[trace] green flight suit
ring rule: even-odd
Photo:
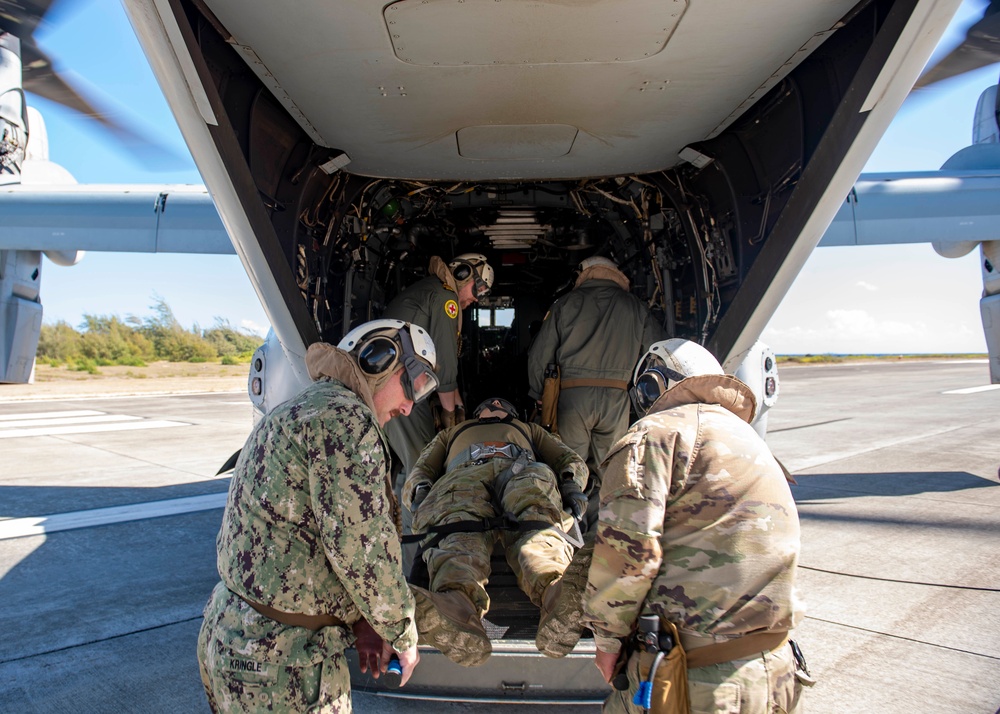
[[[553,363],[559,364],[562,382],[577,379],[612,379],[627,384],[639,359],[652,343],[667,338],[663,330],[644,303],[611,280],[591,279],[583,282],[552,305],[528,353],[529,394],[536,400],[541,398],[546,365]],[[559,434],[563,441],[585,460],[596,483],[591,483],[591,490],[599,485],[601,464],[614,442],[624,434],[629,425],[629,401],[626,389],[608,387],[574,387],[560,391],[557,415]]]
[[[573,520],[563,509],[558,483],[563,479],[573,479],[582,490],[588,474],[583,460],[557,438],[535,424],[470,420],[440,432],[422,453],[403,487],[403,504],[409,509],[418,484],[433,486],[413,517],[413,530],[419,533],[434,525],[465,521],[480,521],[510,512],[518,521],[542,521],[565,531]],[[490,573],[490,557],[495,541],[502,537],[508,561],[522,590],[537,606],[547,585],[561,575],[572,558],[573,548],[551,528],[529,531],[458,532],[446,535],[437,545],[424,551],[432,591],[455,589],[466,593],[483,616],[490,607],[485,587]],[[529,459],[515,475],[505,474],[516,460],[505,455],[472,461],[474,445],[512,444],[529,452]],[[505,485],[497,481],[510,475]]]
[[[437,366],[435,371],[439,381],[438,392],[448,392],[458,388],[458,336],[460,309],[457,294],[433,274],[409,286],[391,301],[382,317],[403,320],[424,328],[433,340],[437,353]],[[433,416],[429,399],[414,405],[409,416],[396,416],[384,428],[390,444],[403,463],[402,480],[409,473],[423,449],[435,435]]]
[[[197,646],[202,678],[211,708],[217,712],[351,712],[349,672],[342,652],[355,640],[348,627],[332,625],[315,630],[283,624],[259,613],[248,601],[287,613],[332,616],[349,625],[363,617],[385,641],[401,653],[416,644],[415,603],[403,574],[382,432],[371,409],[342,382],[324,377],[266,415],[250,434],[235,468],[217,542],[217,565],[221,579],[207,604]]]

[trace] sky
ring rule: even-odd
[[[778,354],[861,353],[985,353],[979,310],[982,283],[977,251],[957,260],[939,257],[928,243],[908,245],[822,248],[815,250],[761,336]],[[104,128],[31,94],[28,101],[43,113],[48,131],[51,159],[67,168],[80,183],[203,183],[118,0],[64,0],[58,2],[34,37],[61,70],[123,122],[164,145],[176,156],[166,168],[152,169],[150,160],[133,156]],[[238,257],[89,252],[78,266],[60,267],[44,261],[41,291],[45,322],[65,321],[77,327],[85,314],[148,317],[151,306],[162,297],[183,326],[211,327],[218,319],[263,335],[268,327],[267,319]],[[973,113],[980,93],[999,78],[996,64],[910,96],[870,158],[865,172],[934,170],[971,141]],[[960,42],[966,28],[982,15],[984,0],[965,0],[935,54],[935,58]]]

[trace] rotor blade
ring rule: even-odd
[[[12,33],[24,40],[32,35],[38,25],[49,10],[53,0],[0,0],[0,30]]]
[[[49,57],[33,43],[22,42],[21,50],[22,58],[22,85],[25,90],[67,107],[100,122],[110,129],[114,123],[96,109],[89,101],[84,98],[56,72]]]
[[[924,73],[918,80],[913,88],[918,89],[929,85],[1000,61],[1000,0],[992,0],[985,12],[983,18],[969,28],[965,38],[960,45]]]
[[[160,170],[168,170],[186,167],[187,163],[176,153],[115,119],[110,111],[98,107],[96,101],[86,97],[76,88],[71,85],[55,70],[49,57],[33,43],[23,43],[21,48],[22,60],[22,83],[25,90],[75,111],[101,124],[138,160]]]

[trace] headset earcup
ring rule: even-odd
[[[357,362],[362,372],[369,375],[377,375],[382,373],[397,362],[398,352],[395,341],[383,335],[379,335],[365,341],[357,348]]]

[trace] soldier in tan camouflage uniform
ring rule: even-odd
[[[609,681],[624,642],[629,642],[640,615],[656,615],[675,624],[686,652],[691,713],[737,712],[756,714],[797,711],[800,690],[788,633],[803,617],[794,582],[799,549],[799,525],[795,505],[782,470],[750,424],[757,406],[751,390],[734,377],[725,376],[714,357],[697,344],[675,338],[653,345],[635,371],[633,396],[638,413],[645,414],[614,447],[606,461],[595,547],[583,601],[583,623],[593,631],[597,647],[596,664]],[[605,703],[604,712],[641,712],[632,699],[639,686],[641,654],[633,652],[627,662],[628,692],[613,692]]]
[[[380,320],[357,327],[336,348],[320,343],[310,346],[305,361],[314,383],[266,415],[253,430],[236,465],[217,543],[220,581],[207,604],[197,646],[202,678],[213,712],[351,712],[350,683],[343,652],[357,637],[362,664],[383,672],[392,652],[399,654],[405,684],[418,660],[414,599],[402,573],[395,503],[391,491],[382,426],[395,414],[405,414],[436,387],[434,345],[422,329],[396,320]]]
[[[473,604],[480,618],[489,610],[490,601],[485,588],[490,574],[490,556],[497,538],[503,539],[509,563],[523,592],[538,606],[548,588],[561,577],[574,551],[563,535],[586,510],[586,498],[581,490],[588,474],[582,458],[539,426],[518,420],[516,410],[508,401],[492,397],[476,408],[476,418],[440,432],[425,449],[404,484],[403,501],[414,510],[414,532],[434,534],[434,527],[463,522],[473,526],[507,514],[521,524],[517,530],[486,530],[445,533],[441,539],[425,540],[423,559],[427,567],[430,591],[451,593]],[[455,658],[460,664],[468,664],[468,657],[481,662],[490,651],[490,642],[483,631],[480,651]]]
[[[582,261],[574,289],[553,304],[529,350],[528,357],[529,395],[536,400],[541,400],[547,364],[556,363],[562,372],[557,414],[559,437],[586,461],[593,479],[587,491],[596,493],[600,480],[600,466],[612,444],[626,432],[629,421],[628,379],[638,359],[650,345],[666,336],[647,306],[629,292],[629,280],[609,258],[593,257]]]

